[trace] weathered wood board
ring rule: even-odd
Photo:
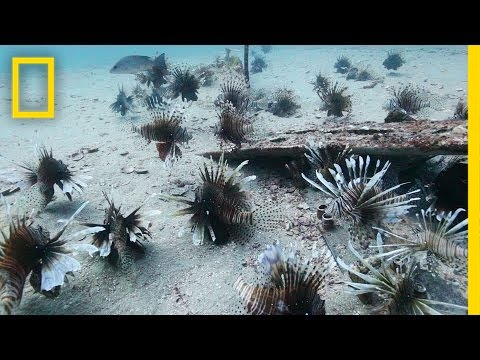
[[[401,158],[426,158],[438,155],[466,155],[468,147],[467,136],[468,130],[466,120],[444,120],[440,121],[420,120],[414,122],[392,123],[382,123],[366,122],[358,124],[330,124],[315,128],[297,130],[293,129],[281,132],[272,137],[247,144],[243,144],[241,148],[225,152],[225,159],[242,160],[260,158],[266,159],[295,158],[303,156],[307,139],[312,138],[316,143],[321,142],[325,145],[351,145],[353,154],[389,157],[393,160]],[[221,150],[205,152],[202,156],[217,158],[221,155]]]

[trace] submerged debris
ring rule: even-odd
[[[83,244],[69,244],[67,240],[61,240],[64,231],[73,219],[89,202],[86,202],[78,209],[55,236],[51,237],[48,231],[39,226],[34,226],[31,220],[24,218],[10,219],[9,233],[8,237],[0,228],[3,240],[0,244],[0,300],[3,312],[9,315],[20,304],[27,276],[31,274],[30,282],[35,291],[39,292],[48,297],[55,297],[59,295],[61,287],[64,283],[67,274],[80,270],[80,263],[72,255],[73,250],[82,250],[87,251],[91,254],[97,251],[95,247]]]
[[[337,262],[341,268],[345,269],[351,274],[355,275],[358,281],[345,282],[349,288],[349,292],[356,295],[369,294],[377,294],[380,298],[380,304],[373,308],[373,312],[379,314],[408,315],[440,315],[441,313],[434,308],[438,307],[442,307],[454,309],[459,309],[466,312],[467,308],[464,306],[437,301],[429,299],[424,286],[416,280],[416,276],[418,269],[418,264],[415,258],[410,258],[406,265],[405,271],[400,273],[394,273],[387,265],[383,259],[381,261],[381,268],[377,270],[371,264],[368,260],[363,258],[353,247],[349,241],[348,248],[360,263],[369,270],[368,274],[364,274],[353,267],[346,265],[342,259],[337,258]],[[382,241],[379,233],[377,236],[377,245],[382,252]]]
[[[322,110],[327,111],[327,116],[334,116],[339,117],[343,116],[343,112],[350,112],[352,103],[351,102],[351,95],[345,95],[344,93],[349,88],[340,86],[337,81],[336,83],[318,91],[317,94],[323,102]]]
[[[223,58],[219,57],[217,57],[216,64],[217,62],[217,67],[221,67],[219,68],[225,67],[230,70],[239,73],[243,73],[243,63],[241,59],[237,56],[231,54],[232,50],[226,47],[225,51],[225,55]]]
[[[142,206],[138,207],[129,214],[125,216],[122,212],[120,207],[116,207],[113,200],[109,199],[106,193],[102,192],[108,204],[108,208],[105,209],[105,216],[103,224],[87,223],[81,224],[90,228],[92,233],[94,233],[93,237],[92,244],[98,248],[100,257],[106,257],[112,265],[119,266],[124,272],[129,270],[135,258],[136,254],[144,254],[144,246],[141,241],[151,237],[149,230],[141,225],[140,216],[138,212]]]
[[[412,189],[421,189],[422,197],[419,207],[425,209],[430,207],[449,211],[458,208],[467,208],[468,204],[468,160],[467,156],[460,156],[438,155],[427,160],[416,166],[413,172],[407,173],[408,178],[413,178],[413,184]],[[458,216],[462,217],[463,213]]]
[[[110,105],[111,110],[116,113],[120,113],[123,116],[134,108],[133,100],[133,96],[132,95],[128,96],[127,95],[122,85],[122,88],[119,88],[119,92],[117,96],[116,101]]]
[[[329,251],[324,247],[318,256],[319,260],[313,257],[306,262],[295,254],[295,250],[290,248],[287,254],[279,245],[268,245],[266,250],[259,256],[259,262],[263,265],[263,269],[269,279],[265,285],[250,285],[240,276],[233,286],[239,294],[248,314],[259,315],[325,315],[325,303],[320,294],[325,285],[325,279],[334,265],[333,259]]]

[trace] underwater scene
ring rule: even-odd
[[[141,315],[416,315],[467,314],[467,117],[467,46],[305,46],[260,45],[0,46],[0,314],[23,315]],[[12,57],[54,58],[54,65],[19,63],[17,80],[12,79]],[[19,112],[44,112],[54,106],[54,118],[16,117],[13,110],[18,102]]]

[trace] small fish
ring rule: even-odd
[[[127,56],[122,58],[111,68],[110,73],[117,74],[136,74],[141,72],[146,71],[152,70],[153,67],[165,68],[165,54],[163,53],[154,59],[150,57],[137,55]]]

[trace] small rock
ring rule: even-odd
[[[142,169],[144,168],[135,170],[135,173],[140,174],[144,174],[148,173],[148,170],[146,169]]]
[[[309,205],[305,203],[304,203],[297,205],[297,208],[300,209],[306,210],[310,209]]]
[[[125,156],[129,154],[129,152],[127,151],[125,151],[119,154],[122,156]]]
[[[128,174],[133,173],[134,171],[134,167],[130,166],[128,167],[126,167],[122,168],[122,172]]]
[[[3,195],[5,196],[16,192],[20,190],[20,187],[14,185],[7,189],[0,191],[1,195]]]
[[[464,90],[461,88],[457,88],[456,90],[457,92],[461,92]]]
[[[71,156],[74,161],[78,161],[84,158],[84,154],[81,152],[77,152],[71,155]]]
[[[183,196],[188,190],[185,188],[175,188],[170,191],[170,193],[171,195],[176,196]]]

